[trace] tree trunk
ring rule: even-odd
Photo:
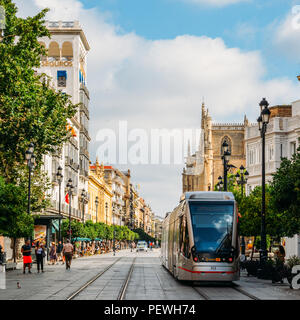
[[[251,262],[253,260],[254,248],[254,247],[256,240],[256,236],[254,236],[254,239],[251,253]]]

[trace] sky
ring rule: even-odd
[[[33,15],[46,6],[51,9],[47,16],[48,20],[79,20],[91,47],[88,57],[88,87],[91,95],[90,108],[90,133],[92,140],[90,146],[91,161],[95,162],[96,154],[103,161],[101,152],[103,129],[110,129],[118,133],[119,121],[126,121],[132,145],[137,134],[145,129],[149,140],[150,129],[200,129],[202,100],[207,105],[214,122],[242,122],[245,114],[251,122],[255,122],[259,112],[258,102],[265,96],[271,105],[288,104],[300,98],[300,90],[297,76],[300,72],[300,1],[278,0],[96,0],[15,0],[21,17]],[[163,217],[177,205],[181,194],[181,174],[184,164],[134,164],[130,162],[125,164],[111,163],[122,170],[130,168],[134,184],[140,185],[139,193],[151,207],[156,214]],[[197,147],[197,143],[192,141],[192,152]],[[146,145],[140,142],[140,146]]]

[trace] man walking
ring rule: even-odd
[[[73,245],[71,244],[69,239],[68,238],[65,245],[64,243],[63,249],[63,253],[65,257],[66,267],[67,270],[70,269],[72,259],[73,251]]]
[[[28,273],[31,273],[31,266],[32,262],[31,253],[31,249],[30,240],[26,240],[25,244],[22,246],[21,251],[23,255],[23,274],[25,274],[25,270],[27,266],[28,268]]]

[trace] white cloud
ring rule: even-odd
[[[294,6],[291,11],[284,19],[284,20],[280,22],[276,29],[274,40],[274,42],[278,49],[289,57],[299,62],[300,58],[300,44],[299,40],[300,36],[300,6]]]
[[[91,94],[90,115],[90,132],[92,139],[90,154],[94,157],[98,147],[94,139],[99,129],[117,126],[119,120],[128,120],[130,128],[196,128],[200,126],[200,109],[203,95],[215,122],[242,121],[245,112],[254,122],[258,113],[258,104],[262,97],[266,97],[271,104],[287,103],[299,98],[298,87],[290,79],[280,79],[264,80],[266,72],[262,58],[258,51],[244,52],[237,48],[228,48],[221,38],[198,37],[185,34],[169,40],[148,40],[133,33],[125,33],[118,27],[107,22],[104,15],[95,9],[84,9],[78,0],[33,0],[22,0],[42,8],[46,6],[55,8],[55,12],[50,13],[51,19],[72,19],[74,15],[79,18],[91,47],[88,57],[88,87]],[[166,170],[166,166],[146,167],[137,166],[131,168],[135,182],[142,183],[143,196],[157,213],[163,215],[177,204],[181,188],[180,167],[170,167]],[[73,9],[64,10],[66,4]],[[165,193],[157,190],[165,190]]]

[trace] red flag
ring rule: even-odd
[[[65,197],[65,202],[69,204],[69,194],[67,193]]]

